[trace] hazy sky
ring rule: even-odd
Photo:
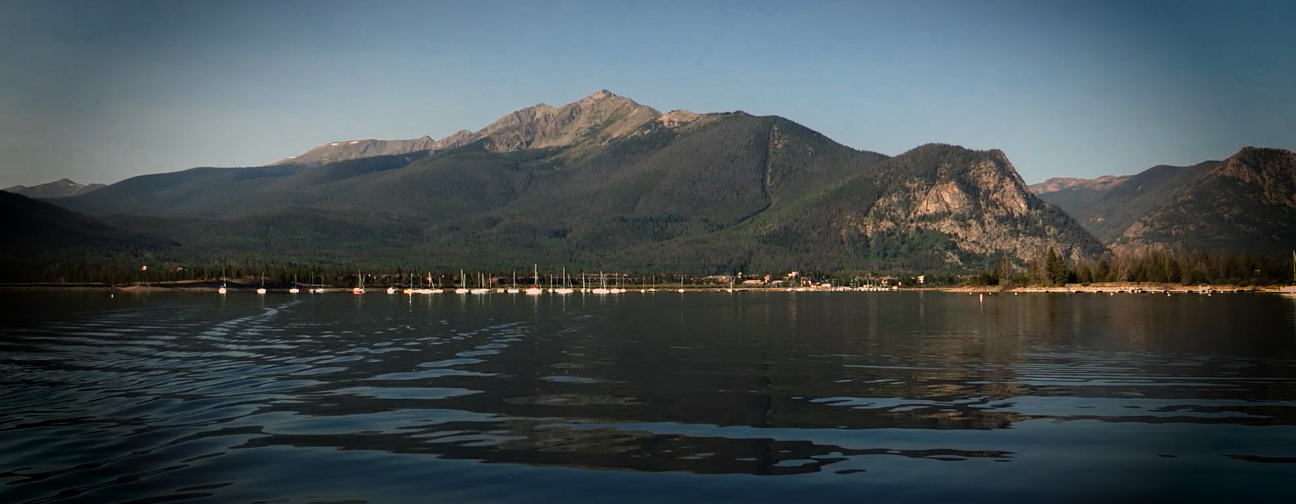
[[[603,88],[663,111],[678,109],[706,112],[741,110],[787,117],[852,147],[894,155],[930,141],[1004,150],[1028,183],[1051,177],[1133,173],[1157,164],[1187,164],[1226,157],[1245,145],[1296,148],[1296,2],[1093,1],[801,2],[575,2],[244,2],[0,1],[0,187],[69,178],[86,184],[199,166],[264,165],[330,141],[367,138],[442,137],[460,129],[479,129],[507,112],[542,102],[558,106]]]

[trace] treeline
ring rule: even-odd
[[[235,261],[180,264],[158,261],[126,261],[114,262],[7,260],[0,261],[0,284],[41,284],[127,286],[132,285],[194,283],[214,285],[223,282],[231,286],[281,288],[297,285],[348,288],[359,286],[382,288],[389,287],[503,287],[511,285],[528,286],[534,284],[545,286],[563,284],[563,268],[543,267],[536,276],[531,268],[504,269],[496,267],[450,269],[446,268],[376,267],[371,264],[361,266],[290,261],[277,262],[254,259]],[[680,272],[660,271],[597,270],[586,268],[568,268],[566,274],[570,285],[596,287],[602,284],[630,288],[642,285],[694,285],[714,283],[715,270],[697,269]],[[812,277],[822,281],[831,275],[816,272]]]
[[[1030,285],[1055,286],[1104,282],[1131,282],[1172,283],[1185,285],[1216,284],[1245,286],[1287,284],[1294,282],[1293,263],[1288,260],[1250,254],[1231,254],[1194,251],[1175,251],[1148,249],[1130,252],[1105,254],[1096,260],[1067,261],[1050,248],[1044,254],[1022,265],[1015,265],[1005,257],[1001,257],[997,267],[983,271],[969,279],[971,285],[991,286]]]
[[[1050,286],[1104,282],[1143,282],[1191,285],[1222,284],[1245,286],[1287,284],[1293,282],[1293,264],[1288,260],[1257,255],[1155,250],[1106,254],[1095,260],[1069,261],[1050,249],[1035,259],[1023,263],[1000,255],[997,264],[973,275],[937,268],[899,269],[863,261],[855,268],[822,269],[811,266],[799,269],[801,276],[836,285],[866,285],[883,278],[903,281],[905,285],[915,285],[919,273],[925,276],[924,285]],[[360,263],[329,263],[304,260],[269,260],[254,258],[232,261],[197,261],[185,263],[138,257],[98,261],[80,259],[10,259],[0,260],[0,284],[91,284],[121,286],[134,284],[224,281],[234,285],[264,285],[274,288],[296,284],[305,286],[350,287],[358,285],[362,277],[366,286],[431,286],[450,287],[465,285],[458,267]],[[755,266],[749,257],[732,263],[678,264],[673,268],[652,264],[622,268],[612,265],[603,269],[610,281],[620,277],[627,284],[678,284],[682,275],[687,284],[703,283],[704,276],[744,274],[743,279],[762,278],[767,274],[776,279],[792,270]],[[510,285],[515,274],[519,285],[535,283],[529,267],[501,268],[496,265],[463,264],[468,286],[476,287],[484,276],[490,286]],[[597,275],[599,269],[571,263],[565,266],[573,284],[579,284],[580,274]],[[561,282],[562,266],[549,265],[541,270],[538,283]]]

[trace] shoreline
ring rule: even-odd
[[[904,287],[897,290],[884,289],[858,290],[847,288],[801,288],[797,289],[762,287],[727,288],[723,287],[686,287],[687,292],[883,292],[930,291],[973,294],[1019,293],[1190,293],[1259,292],[1281,293],[1282,285],[1242,287],[1231,285],[1186,286],[1177,284],[1115,282],[1084,285],[1076,284],[1054,287],[1029,286],[1013,287],[991,286],[952,286]],[[0,290],[99,291],[124,292],[180,292],[215,293],[221,287],[219,283],[208,281],[139,284],[120,286],[101,284],[67,284],[43,283],[0,284]],[[259,285],[226,284],[230,293],[247,292],[254,293]],[[268,293],[287,293],[288,287],[267,287]],[[350,287],[323,287],[335,293],[343,292],[350,293]],[[652,292],[676,292],[678,287],[653,288]],[[372,288],[369,293],[385,294],[385,288]],[[321,286],[301,284],[300,288],[305,291]],[[626,289],[626,293],[637,292],[641,289]]]
[[[1221,285],[1189,286],[1167,283],[1149,283],[1114,282],[1110,283],[1095,283],[1087,285],[1075,284],[1053,287],[1031,286],[1012,287],[992,286],[966,286],[942,288],[937,289],[947,292],[970,293],[1114,293],[1187,293],[1280,292],[1283,286],[1279,285],[1245,287],[1229,284]]]

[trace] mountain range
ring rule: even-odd
[[[1168,243],[1165,231],[1184,217],[1172,210],[1182,201],[1222,208],[1219,197],[1238,204],[1234,212],[1282,207],[1293,169],[1284,151],[1252,149],[1210,168],[1231,166],[1223,180],[1251,183],[1221,194],[1218,183],[1186,195],[1171,189],[1201,168],[1167,169],[1166,175],[1057,180],[1028,188],[1001,150],[976,151],[946,144],[927,144],[893,157],[850,148],[783,117],[730,113],[661,112],[604,90],[558,108],[541,104],[510,113],[478,131],[461,131],[441,139],[335,141],[270,165],[244,168],[203,168],[134,177],[98,190],[49,201],[115,226],[175,241],[175,257],[207,259],[253,256],[323,262],[422,267],[514,267],[534,263],[647,270],[757,271],[781,269],[959,271],[988,267],[1004,256],[1017,263],[1040,259],[1049,248],[1072,260],[1096,257],[1112,245]],[[1193,233],[1219,242],[1235,221],[1224,219]],[[1263,220],[1287,215],[1275,210],[1243,228],[1270,230]],[[1148,197],[1121,197],[1130,186]]]

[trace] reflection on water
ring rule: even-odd
[[[1169,496],[1180,500],[1291,499],[1296,471],[1296,302],[1271,295],[1038,295],[978,297],[943,293],[630,293],[614,296],[301,295],[297,296],[117,295],[102,293],[5,292],[0,345],[0,498],[3,502],[271,502],[409,501],[576,502],[688,500],[783,501],[854,499],[863,493],[885,500],[1139,500]]]

